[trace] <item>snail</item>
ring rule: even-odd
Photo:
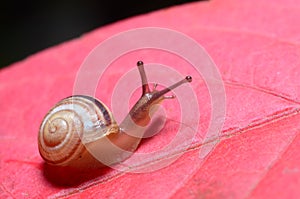
[[[159,104],[165,99],[173,98],[176,96],[163,96],[168,92],[184,83],[192,81],[192,76],[187,76],[182,80],[162,90],[158,91],[155,84],[153,90],[150,89],[142,61],[138,61],[137,64],[142,83],[142,95],[119,126],[117,124],[110,110],[100,101],[90,96],[78,95],[71,96],[64,99],[59,102],[47,113],[42,122],[39,130],[38,139],[38,146],[40,154],[46,163],[50,165],[75,167],[80,168],[101,167],[119,163],[128,158],[137,148],[143,136],[143,127],[147,126],[151,120],[150,111],[155,105]]]

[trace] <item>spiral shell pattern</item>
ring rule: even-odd
[[[109,109],[101,102],[89,96],[81,96],[72,96],[64,99],[55,105],[46,115],[41,125],[38,138],[39,147],[39,151],[44,160],[50,164],[61,165],[66,165],[71,161],[80,158],[85,149],[86,151],[85,144],[92,142],[94,142],[111,133],[117,133],[119,129]]]

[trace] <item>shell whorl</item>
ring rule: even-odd
[[[89,96],[72,96],[62,100],[51,109],[45,117],[41,125],[39,133],[39,150],[42,157],[50,164],[62,165],[66,165],[71,161],[80,158],[82,153],[86,150],[84,144],[97,141],[99,139],[111,133],[117,133],[119,129],[109,109],[101,102]]]

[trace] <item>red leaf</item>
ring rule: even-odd
[[[299,46],[300,36],[300,2],[296,0],[260,1],[214,0],[183,5],[132,18],[94,31],[79,38],[41,52],[0,71],[0,150],[0,197],[32,198],[73,196],[78,197],[153,198],[242,198],[246,197],[259,198],[297,198],[300,194],[300,139],[299,132],[300,84],[299,80],[300,68],[300,50]],[[104,169],[91,174],[79,172],[77,176],[73,176],[71,184],[64,184],[65,173],[55,173],[45,167],[37,149],[37,134],[40,123],[47,110],[59,100],[71,94],[77,71],[84,59],[95,46],[108,37],[125,30],[147,26],[156,26],[170,28],[185,33],[205,47],[221,72],[226,87],[227,113],[220,143],[216,147],[204,160],[198,158],[201,145],[200,138],[206,130],[210,117],[209,96],[200,77],[193,82],[193,87],[198,97],[201,110],[201,126],[190,149],[174,163],[167,167],[154,172],[141,174],[122,173],[111,169]],[[164,64],[164,61],[185,73],[192,72],[188,65],[177,59],[170,59],[165,53],[145,52],[146,60]],[[172,129],[165,129],[165,132],[142,144],[138,151],[145,151],[161,146],[166,137],[174,135]],[[134,56],[129,56],[116,62],[122,64],[121,70],[111,70],[107,77],[115,83],[122,73],[127,71],[135,60]],[[105,82],[99,82],[107,90],[99,94],[105,103],[109,103],[111,94],[106,94],[115,85]],[[170,153],[163,158],[170,158]]]

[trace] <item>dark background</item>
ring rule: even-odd
[[[0,36],[2,41],[0,46],[0,68],[8,65],[19,60],[23,59],[29,55],[39,51],[48,47],[79,36],[86,32],[107,24],[132,16],[175,5],[191,2],[197,0],[143,0],[137,1],[133,0],[121,1],[112,0],[108,1],[92,0],[59,0],[47,1],[29,0],[25,1],[13,0],[6,0],[1,1],[0,12],[1,31]]]

